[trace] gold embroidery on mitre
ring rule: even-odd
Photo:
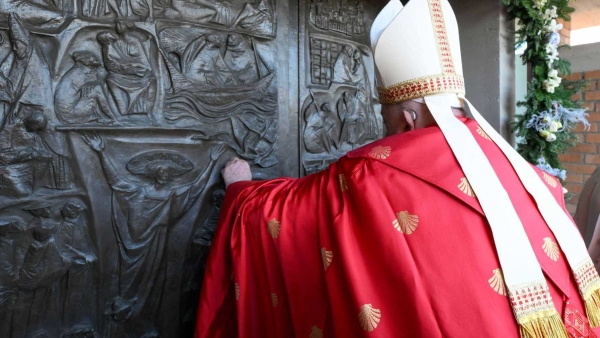
[[[441,1],[439,0],[429,0],[428,2],[433,28],[433,30],[436,42],[436,46],[438,51],[438,57],[443,74],[455,74],[455,67],[453,57],[451,52],[450,43],[448,38],[447,29],[443,13]]]
[[[371,304],[364,304],[361,308],[359,315],[359,320],[362,327],[365,331],[370,332],[377,328],[380,322],[381,318],[381,310],[373,308]]]
[[[280,233],[281,225],[281,223],[275,219],[273,219],[269,221],[268,226],[268,231],[270,235],[274,238],[278,238]]]
[[[319,327],[315,326],[314,325],[311,329],[311,333],[309,337],[310,338],[323,338],[323,332]]]
[[[478,126],[476,132],[482,137],[488,140],[491,140],[490,136],[480,127],[482,126]]]
[[[331,265],[333,257],[333,253],[332,251],[328,251],[324,248],[321,248],[321,254],[324,267],[325,271]]]
[[[238,283],[235,283],[234,286],[235,290],[235,294],[236,300],[239,300],[240,296],[240,288]]]
[[[560,251],[558,245],[550,238],[549,237],[542,239],[544,240],[543,249],[550,259],[556,262],[558,259],[560,255]]]
[[[391,152],[391,147],[387,146],[376,146],[369,152],[369,156],[376,159],[385,159],[390,156]]]
[[[493,271],[493,275],[488,281],[490,286],[494,291],[503,296],[507,296],[507,291],[503,275],[501,269],[496,269],[494,270]]]
[[[342,192],[344,192],[348,190],[348,187],[345,175],[344,174],[340,174],[338,177],[340,188]]]
[[[277,307],[278,303],[278,297],[276,293],[271,293],[271,300],[273,307]]]
[[[381,104],[394,104],[413,99],[433,95],[447,93],[465,94],[464,77],[458,74],[449,75],[439,74],[437,75],[426,76],[408,80],[383,88],[378,88],[379,95]]]
[[[545,172],[543,172],[543,175],[544,179],[548,185],[552,187],[552,188],[556,188],[558,184],[557,180],[552,176],[548,174]]]
[[[470,197],[475,197],[475,194],[467,178],[461,178],[461,182],[458,186],[459,190]]]
[[[407,212],[409,211],[403,211],[398,213],[396,218],[393,222],[395,229],[401,232],[406,235],[412,234],[417,228],[419,223],[419,219],[417,215],[412,215]]]

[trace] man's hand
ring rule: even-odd
[[[225,182],[226,187],[235,182],[252,180],[252,176],[249,164],[245,161],[238,158],[233,158],[227,163],[225,167],[221,172]]]

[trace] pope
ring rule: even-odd
[[[447,0],[412,0],[403,8],[398,0],[391,0],[374,22],[371,34],[383,118],[387,132],[386,138],[349,153],[325,171],[302,178],[252,182],[248,163],[234,158],[223,171],[227,191],[219,226],[213,242],[200,299],[195,338],[235,337],[507,337],[539,338],[594,337],[600,333],[600,280],[578,231],[565,208],[562,189],[557,179],[528,164],[485,120],[466,99],[456,18]]]

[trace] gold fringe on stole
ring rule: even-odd
[[[520,319],[519,322],[520,334],[521,338],[569,338],[567,331],[561,318],[557,311],[554,309],[552,310],[548,310],[530,315]]]
[[[584,296],[584,300],[587,317],[592,328],[600,327],[600,285],[597,285],[593,291],[589,292]]]

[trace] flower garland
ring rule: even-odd
[[[566,173],[558,158],[559,153],[564,153],[578,138],[570,132],[579,122],[589,129],[585,109],[580,109],[577,102],[572,102],[571,97],[585,85],[583,81],[570,82],[562,80],[561,76],[570,74],[570,62],[559,57],[559,50],[566,46],[560,46],[560,31],[563,27],[556,19],[570,20],[569,16],[574,10],[569,4],[569,0],[503,0],[511,19],[517,19],[520,25],[516,32],[517,36],[517,46],[527,45],[522,57],[524,64],[530,64],[532,71],[532,77],[525,100],[517,105],[527,108],[525,113],[517,116],[512,129],[516,133],[518,151],[525,159],[547,173],[556,177],[562,181],[566,179]]]

